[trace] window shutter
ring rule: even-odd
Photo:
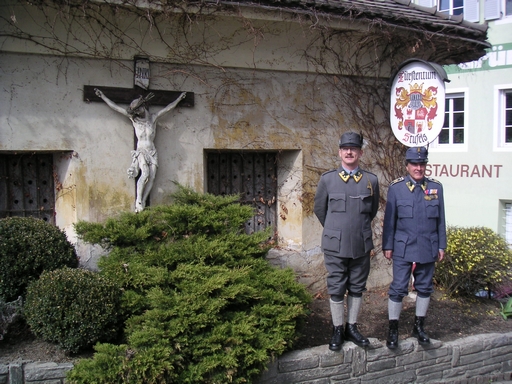
[[[510,203],[506,203],[505,206],[505,234],[506,240],[510,247],[512,247],[512,204]]]
[[[471,22],[479,22],[479,0],[465,0],[464,3],[464,8],[463,12],[464,16],[464,19]]]
[[[501,17],[500,12],[500,1],[502,0],[485,0],[485,4],[484,15],[485,20],[491,20],[498,19]]]
[[[416,4],[420,5],[421,6],[428,7],[432,7],[436,6],[436,0],[416,0]]]

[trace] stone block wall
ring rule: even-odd
[[[415,338],[410,338],[400,342],[399,347],[393,351],[388,349],[385,344],[376,339],[370,339],[371,345],[366,349],[361,348],[350,342],[345,343],[341,351],[337,352],[330,351],[327,345],[309,349],[287,353],[269,365],[269,369],[261,377],[257,384],[276,384],[295,383],[322,384],[341,383],[345,384],[394,383],[487,383],[512,379],[512,333],[504,334],[482,334],[444,343],[433,339],[429,346],[420,346]]]
[[[431,383],[476,384],[512,380],[512,332],[503,334],[482,334],[444,343],[433,339],[429,346],[420,346],[414,338],[401,341],[398,348],[392,352],[383,343],[376,339],[371,339],[371,346],[366,349],[361,348],[350,342],[345,343],[341,351],[337,352],[329,351],[328,345],[287,353],[269,365],[268,369],[255,384],[286,384],[290,383],[327,384],[341,383],[345,384],[396,383]],[[21,363],[0,365],[0,384],[65,384],[65,374],[74,366],[70,363]]]
[[[59,364],[51,362],[20,362],[18,363],[12,363],[8,365],[0,365],[0,384],[64,384],[66,373],[73,368],[73,363],[63,363]]]

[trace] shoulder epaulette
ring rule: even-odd
[[[405,178],[404,177],[400,177],[396,179],[391,182],[389,186],[391,187],[393,185],[400,182],[405,180]]]
[[[327,171],[322,174],[322,176],[335,171],[337,170],[333,169],[328,171]]]
[[[360,170],[363,172],[367,173],[376,177],[377,177],[375,174],[369,171],[365,170]]]
[[[430,177],[426,177],[427,180],[431,182],[436,182],[434,183],[442,184],[441,182],[435,179]]]

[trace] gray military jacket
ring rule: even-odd
[[[389,185],[384,221],[382,244],[382,250],[393,250],[393,258],[400,258],[407,262],[429,263],[437,261],[439,249],[446,249],[447,244],[443,187],[439,181],[426,177],[418,186],[409,175],[395,180]]]
[[[321,176],[315,197],[314,212],[324,228],[321,242],[322,250],[325,254],[342,258],[358,258],[367,255],[373,248],[371,222],[377,213],[379,204],[379,188],[377,176],[372,173],[363,170],[359,170],[361,176],[358,182],[351,176],[345,183],[340,175],[343,171],[342,166],[336,170],[328,171]]]

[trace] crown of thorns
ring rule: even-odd
[[[145,97],[141,96],[132,103],[134,105],[130,105],[129,110],[129,112],[133,112],[142,106],[148,103],[148,101],[154,97],[154,93],[150,92]]]

